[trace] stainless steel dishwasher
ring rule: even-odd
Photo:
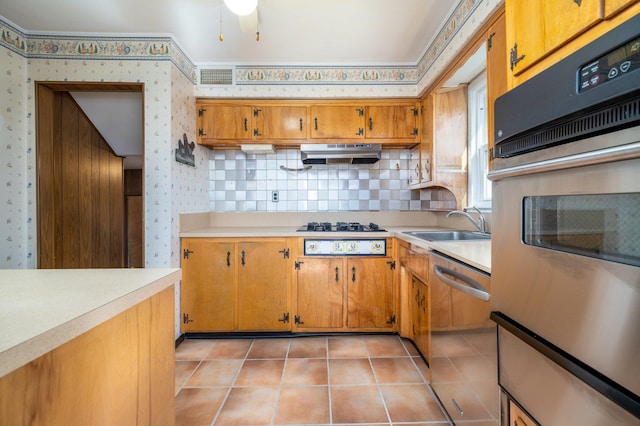
[[[458,425],[481,420],[489,424],[499,425],[499,394],[497,378],[497,356],[496,325],[490,318],[491,307],[489,302],[491,278],[489,274],[462,263],[436,252],[431,252],[430,256],[432,269],[430,276],[431,306],[431,385],[453,422]]]

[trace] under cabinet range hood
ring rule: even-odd
[[[366,143],[362,144],[300,144],[302,164],[371,164],[380,160],[382,148],[381,144],[373,144]]]

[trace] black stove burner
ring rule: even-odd
[[[369,225],[364,225],[357,222],[338,222],[334,225],[328,222],[309,222],[306,226],[299,229],[298,231],[327,232],[367,232],[384,231],[384,229],[380,229],[378,225],[374,223],[370,223]]]

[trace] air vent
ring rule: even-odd
[[[507,158],[548,147],[562,144],[585,138],[615,131],[634,126],[640,121],[640,96],[636,93],[634,97],[614,104],[599,108],[591,112],[584,112],[578,116],[570,116],[505,140],[495,146],[495,157],[502,158]]]
[[[233,85],[233,68],[205,68],[200,70],[200,85]]]

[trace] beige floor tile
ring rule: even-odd
[[[288,356],[290,358],[327,358],[327,337],[306,337],[304,338],[299,338],[291,339]]]
[[[465,420],[493,420],[492,416],[486,409],[476,396],[464,383],[441,384],[437,385],[437,392],[438,396],[449,413],[456,422],[456,414],[458,410],[451,401],[454,399],[463,412]]]
[[[332,385],[360,385],[375,384],[375,379],[368,358],[358,358],[354,359],[329,359],[329,383]]]
[[[380,422],[387,423],[389,422],[380,394],[376,386],[330,386],[332,414],[332,420],[334,424],[347,423],[376,423]]]
[[[215,425],[267,425],[271,424],[279,392],[277,387],[257,387],[255,388],[232,388],[231,391],[216,420]]]
[[[433,398],[429,389],[426,385],[391,385],[380,387],[385,402],[392,422],[416,422],[439,421],[446,421],[446,418]]]
[[[456,356],[477,354],[477,350],[467,341],[463,335],[453,334],[443,334],[433,333],[432,336],[432,345],[431,343],[432,356]]]
[[[369,336],[364,336],[364,341],[370,357],[407,357],[409,356],[399,337],[392,335],[373,335]]]
[[[175,426],[193,426],[210,425],[219,409],[229,389],[225,388],[190,388],[182,389],[176,397],[175,406],[176,410],[175,421]]]
[[[478,354],[479,355],[450,357],[450,359],[455,368],[460,372],[464,380],[469,381],[490,381],[497,377],[497,366],[489,361],[485,356]]]
[[[366,357],[368,356],[368,352],[362,336],[346,336],[342,337],[328,337],[328,353],[330,358]]]
[[[267,338],[263,339],[255,339],[247,357],[249,359],[282,359],[286,358],[289,346],[289,339],[279,339],[281,338],[274,339]]]
[[[221,340],[215,340],[213,347],[206,359],[241,359],[245,358],[254,339],[223,339]]]
[[[238,371],[242,365],[242,360],[210,360],[202,362],[184,386],[190,387],[203,386],[230,386],[237,375]]]
[[[195,339],[193,340],[184,340],[176,349],[175,356],[177,360],[202,360],[207,356],[213,347],[214,344],[212,340],[202,339]]]
[[[327,385],[328,383],[327,359],[288,358],[286,362],[283,378],[283,385]]]
[[[322,386],[304,387],[297,386],[295,387],[283,387],[280,392],[279,401],[276,413],[275,424],[281,425],[298,424],[296,425],[309,424],[329,424],[330,420],[329,402],[328,395],[328,386]]]
[[[422,383],[423,381],[422,377],[410,358],[406,357],[407,358],[372,358],[371,361],[377,382],[380,384],[399,383]]]
[[[415,364],[420,372],[422,377],[425,381],[430,382],[431,378],[430,371],[429,373],[429,368],[423,358],[419,356],[412,357],[412,358]]]
[[[200,362],[201,361],[176,361],[175,366],[175,383],[176,391],[182,386],[184,385],[187,379],[194,371]]]
[[[285,360],[261,360],[246,360],[243,365],[234,386],[236,387],[247,386],[278,386],[282,379]]]

